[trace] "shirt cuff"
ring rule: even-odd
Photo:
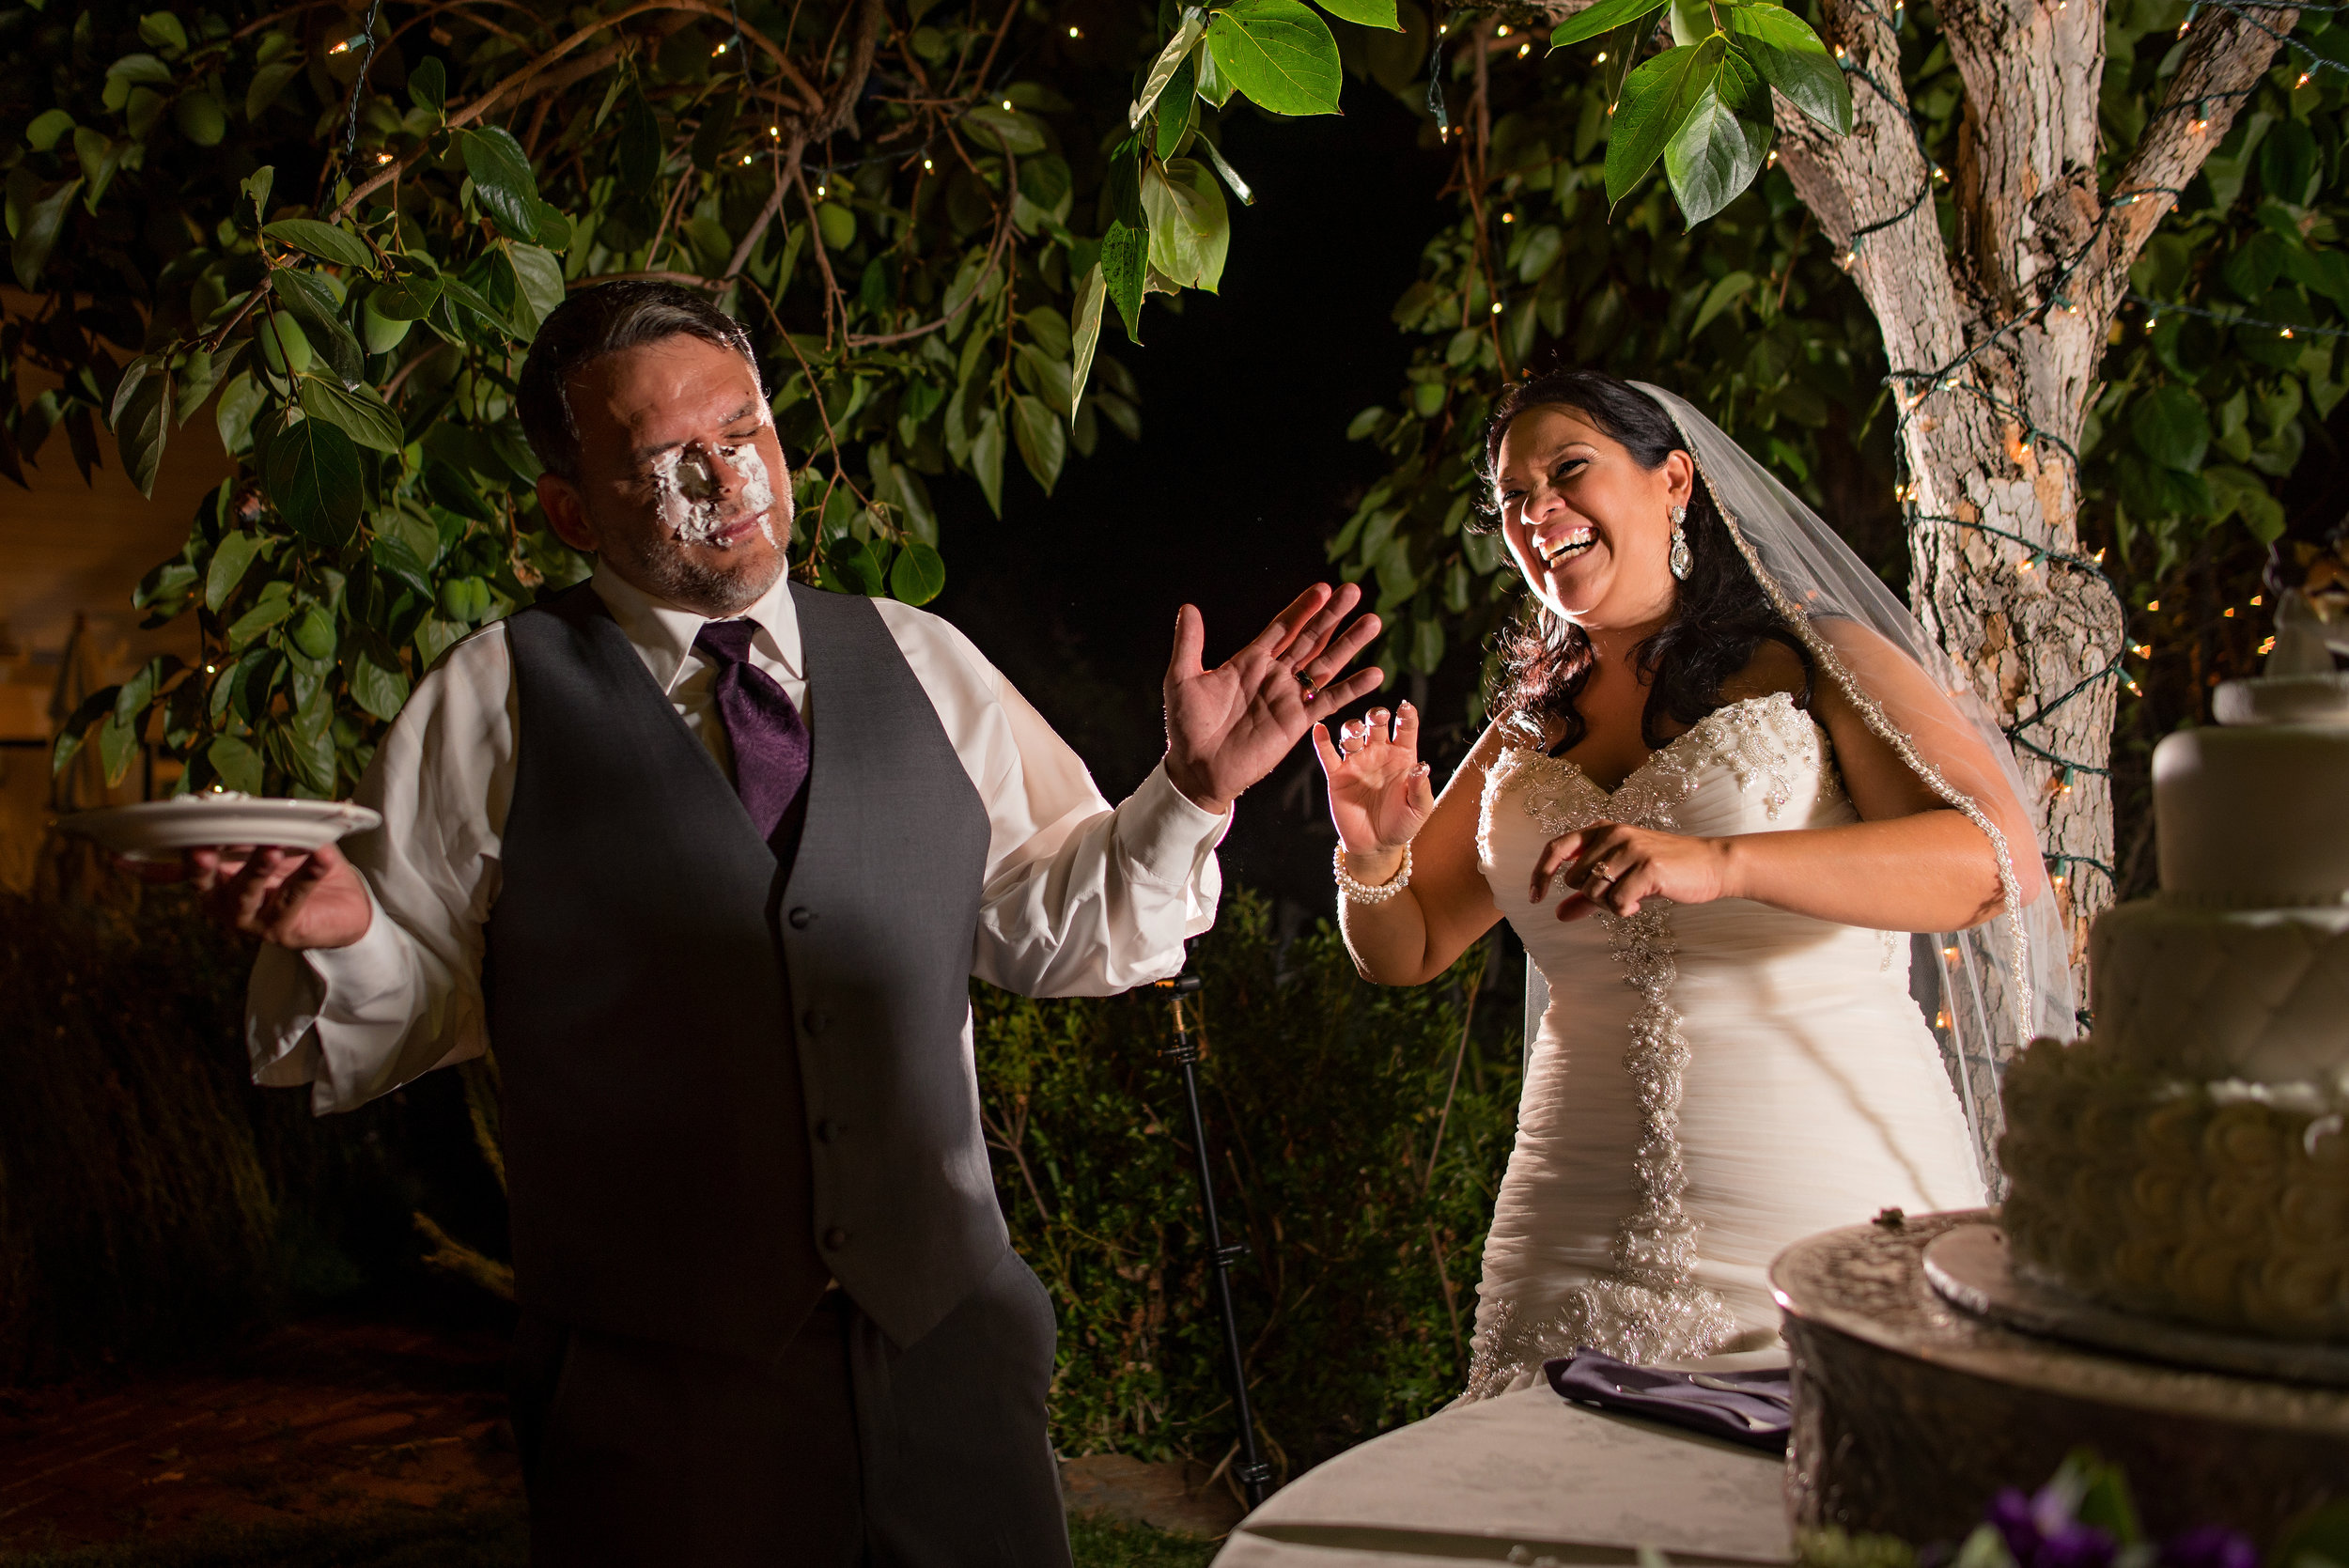
[[[370,921],[360,939],[344,947],[305,949],[299,955],[324,987],[319,1015],[334,1021],[349,1021],[364,1016],[371,1004],[406,992],[408,978],[407,954],[391,920],[377,899],[371,885],[363,875],[370,904]]]
[[[1182,888],[1193,881],[1203,859],[1221,842],[1233,820],[1232,811],[1214,815],[1198,806],[1174,786],[1162,761],[1116,812],[1116,839],[1121,851],[1139,876],[1167,889]]]

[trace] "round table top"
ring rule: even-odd
[[[1936,1238],[1960,1225],[1996,1222],[1995,1208],[1908,1217],[1896,1225],[1872,1223],[1828,1231],[1795,1243],[1774,1261],[1769,1274],[1779,1306],[1787,1316],[1818,1325],[1887,1351],[2035,1391],[2158,1413],[2339,1436],[2349,1436],[2349,1389],[2190,1368],[2107,1352],[2011,1328],[1952,1305],[1934,1289],[1923,1269],[1923,1251]]]
[[[1215,1560],[1215,1568],[1395,1568],[1472,1560],[1633,1565],[1642,1545],[1661,1549],[1677,1568],[1737,1568],[1787,1562],[1792,1555],[1783,1492],[1784,1464],[1774,1454],[1567,1403],[1544,1385],[1444,1411],[1366,1442],[1303,1474],[1243,1520]]]

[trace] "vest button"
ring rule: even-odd
[[[788,923],[794,930],[804,930],[814,922],[815,916],[813,911],[805,906],[792,908],[787,914]]]
[[[819,1008],[809,1008],[802,1015],[801,1022],[806,1032],[812,1035],[822,1033],[829,1020],[825,1012]]]
[[[845,1130],[843,1124],[836,1118],[828,1115],[820,1118],[816,1125],[815,1135],[819,1141],[829,1144],[835,1141]]]
[[[848,1234],[845,1228],[836,1225],[827,1229],[823,1237],[823,1245],[827,1250],[836,1251],[845,1248],[848,1240]]]

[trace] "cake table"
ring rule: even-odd
[[[2149,1532],[2159,1538],[2203,1523],[2235,1526],[2265,1548],[2301,1511],[2349,1495],[2349,1389],[2161,1364],[2012,1329],[1945,1301],[1926,1277],[1922,1257],[1931,1242],[1957,1226],[1995,1221],[1996,1210],[1977,1210],[1834,1230],[1801,1241],[1779,1256],[1770,1270],[1794,1362],[1794,1432],[1786,1475],[1791,1516],[1797,1529],[1833,1525],[1921,1541],[1962,1539],[2001,1486],[2037,1487],[2073,1449],[2086,1444],[2125,1469]]]

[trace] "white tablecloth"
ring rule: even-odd
[[[1215,1560],[1214,1568],[1405,1568],[1475,1560],[1572,1564],[1579,1568],[1635,1561],[1640,1545],[1656,1546],[1679,1568],[1784,1563],[1793,1557],[1783,1501],[1783,1462],[1770,1453],[1565,1403],[1545,1386],[1440,1413],[1350,1450],[1298,1479],[1244,1519]]]

